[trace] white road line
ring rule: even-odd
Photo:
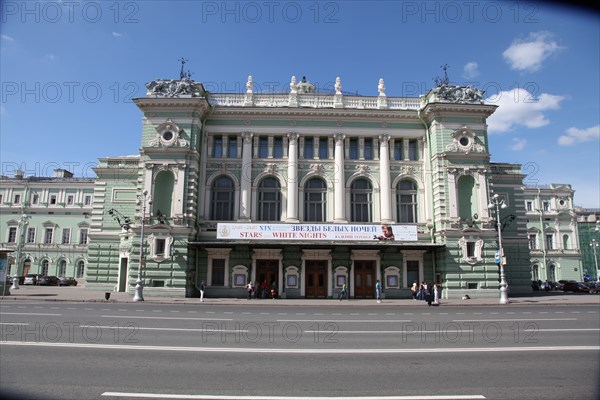
[[[6,312],[2,312],[2,315],[19,315],[23,316],[28,315],[47,316],[62,316],[62,314],[50,313],[30,313],[20,312],[16,313]]]
[[[164,320],[196,320],[219,321],[232,321],[232,318],[214,318],[210,317],[204,318],[199,318],[177,317],[166,317],[144,316],[123,316],[105,315],[101,315],[102,318],[116,318],[137,319],[141,319]]]
[[[472,319],[456,320],[452,320],[452,322],[501,322],[522,321],[576,321],[578,318],[542,318],[538,319],[524,318],[521,319],[517,318],[512,319]]]
[[[265,348],[190,347],[180,346],[149,346],[139,345],[84,343],[62,343],[15,341],[2,341],[0,346],[52,347],[63,348],[97,349],[110,350],[166,351],[181,352],[240,353],[288,354],[305,354],[309,355],[320,354],[388,354],[456,353],[518,352],[555,351],[600,351],[600,346],[572,346],[506,347],[484,347],[476,348],[472,347],[450,348],[412,348],[408,349],[388,348],[362,349],[351,348],[345,349],[317,349],[313,348],[305,349]]]
[[[412,322],[412,320],[356,320],[326,319],[279,319],[275,321],[278,322],[324,322],[339,323],[343,322],[360,323],[387,323],[408,322]]]
[[[304,396],[266,396],[246,395],[242,396],[230,395],[206,395],[150,393],[116,392],[104,392],[101,396],[114,397],[139,398],[185,399],[196,400],[337,400],[341,399],[350,400],[454,400],[484,400],[487,398],[482,395],[441,395],[397,396],[344,396],[340,397],[326,396],[312,396],[308,397]]]

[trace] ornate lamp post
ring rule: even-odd
[[[592,248],[594,256],[595,267],[596,269],[596,277],[599,282],[600,280],[600,270],[598,264],[597,250],[600,245],[597,241],[596,239],[592,239],[590,245]]]
[[[134,296],[133,301],[144,301],[143,294],[143,284],[141,272],[142,265],[145,264],[144,251],[144,232],[146,209],[152,202],[147,190],[143,190],[143,195],[139,196],[137,201],[138,205],[142,205],[141,221],[140,244],[140,257],[138,267],[138,271]]]
[[[507,285],[505,272],[504,267],[504,253],[502,245],[502,227],[500,215],[500,209],[505,209],[507,206],[498,194],[494,194],[488,206],[489,209],[496,209],[496,219],[498,235],[498,256],[499,260],[498,264],[500,269],[500,295],[499,304],[508,304],[509,302],[507,290]]]
[[[21,265],[20,260],[21,256],[21,252],[24,245],[25,230],[29,220],[30,216],[23,214],[20,219],[18,225],[18,235],[16,251],[15,255],[16,271],[16,276],[13,277],[13,281],[11,289],[19,289],[19,284],[18,282],[21,275],[20,267]]]

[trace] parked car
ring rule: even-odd
[[[27,274],[29,275],[25,275],[23,283],[25,285],[35,285],[39,284],[39,279],[40,279],[42,275],[38,274]]]
[[[64,276],[58,278],[58,285],[61,286],[75,286],[77,285],[77,281],[75,278],[71,277],[64,277]]]
[[[592,294],[596,294],[600,293],[600,282],[596,281],[588,281],[584,283],[589,289],[589,293]]]
[[[589,287],[584,284],[584,283],[573,281],[567,281],[563,286],[563,291],[566,292],[584,292],[588,293],[590,291]]]
[[[54,276],[50,276],[44,275],[39,278],[38,285],[53,286],[57,286],[58,284],[58,277]]]

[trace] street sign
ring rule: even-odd
[[[495,255],[495,261],[496,263],[500,263],[501,261],[500,250],[496,250]]]

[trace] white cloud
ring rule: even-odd
[[[524,149],[527,142],[526,139],[518,138],[513,138],[512,140],[512,144],[511,149],[515,151],[521,151]]]
[[[112,35],[114,37],[123,37],[123,34],[118,32],[114,32],[113,30]]]
[[[50,54],[46,54],[46,58],[51,61],[54,61],[58,59],[58,56],[52,53],[48,53]]]
[[[463,77],[466,79],[472,79],[478,76],[479,74],[478,67],[478,63],[476,62],[469,62],[464,66],[463,71]]]
[[[523,88],[519,88],[508,91],[502,91],[496,95],[486,99],[486,103],[498,105],[498,109],[488,118],[489,132],[503,132],[510,131],[516,125],[526,126],[528,128],[538,128],[549,124],[549,120],[545,116],[544,112],[550,110],[555,110],[560,108],[560,102],[565,98],[561,96],[544,93],[537,98]]]
[[[8,42],[13,42],[14,40],[15,39],[10,36],[3,34],[1,36],[0,34],[0,38],[3,40],[10,41]]]
[[[552,34],[548,32],[532,32],[527,39],[516,39],[503,53],[503,57],[510,65],[511,69],[523,71],[535,71],[540,69],[544,60],[562,48],[552,38]]]
[[[600,125],[598,125],[585,129],[580,129],[573,127],[567,129],[566,134],[559,137],[558,142],[560,145],[567,146],[589,141],[596,140],[600,140]]]

